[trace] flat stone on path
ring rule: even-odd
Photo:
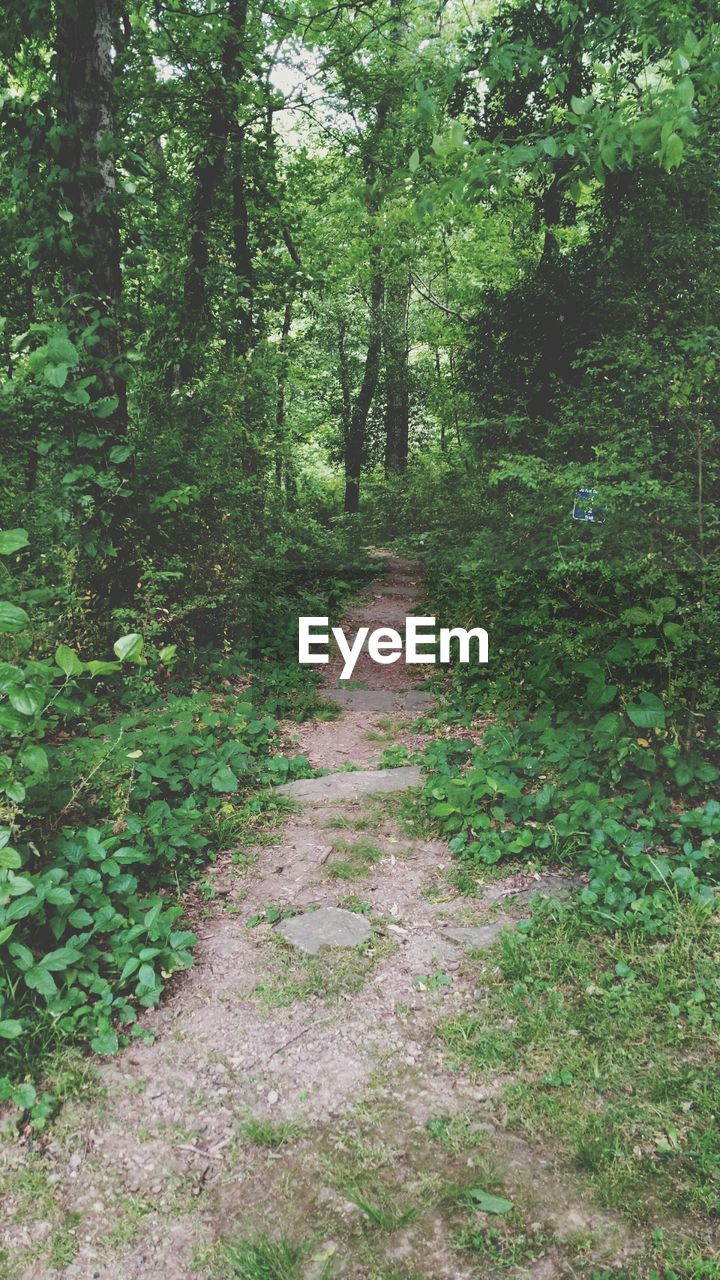
[[[452,940],[473,950],[485,949],[491,945],[510,921],[502,920],[483,926],[470,926],[466,927],[452,926],[443,927],[441,931],[444,935]]]
[[[404,691],[389,689],[372,690],[368,689],[337,689],[325,687],[321,689],[321,697],[329,699],[343,707],[352,711],[376,711],[383,712],[416,711],[428,706],[434,701],[432,693],[419,690],[408,690]]]
[[[359,914],[336,907],[324,907],[286,920],[278,925],[278,930],[286,940],[305,953],[311,955],[317,955],[322,946],[332,946],[351,947],[368,940],[371,935],[371,927],[367,920]]]
[[[420,769],[414,766],[403,766],[391,769],[345,771],[283,784],[276,788],[276,792],[298,801],[321,804],[333,800],[354,800],[363,796],[383,792],[398,792],[422,785],[422,775]]]

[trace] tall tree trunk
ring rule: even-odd
[[[106,424],[115,436],[124,434],[127,427],[127,401],[125,380],[118,367],[121,345],[118,314],[122,288],[119,227],[115,207],[116,175],[112,142],[114,134],[113,37],[115,12],[113,0],[59,0],[56,36],[56,68],[62,130],[61,163],[66,175],[65,194],[73,214],[75,252],[67,280],[72,296],[90,293],[99,310],[101,319],[92,358],[98,362],[103,395],[117,397],[117,408]]]
[[[255,276],[250,245],[248,208],[244,173],[243,132],[240,128],[232,127],[231,138],[233,257],[233,264],[241,302],[238,313],[233,342],[234,352],[239,355],[245,354],[251,346],[254,326],[253,307]]]
[[[127,390],[121,362],[122,346],[119,318],[122,289],[120,238],[115,198],[113,50],[115,46],[115,0],[58,0],[55,54],[61,130],[61,161],[66,200],[73,216],[74,253],[66,273],[72,314],[78,326],[86,327],[93,317],[88,315],[87,296],[92,298],[92,310],[99,320],[89,362],[101,399],[110,397],[115,407],[102,417],[103,448],[90,452],[74,438],[75,459],[82,465],[70,495],[77,515],[78,578],[96,617],[132,600],[138,582],[129,483],[133,472],[132,454],[118,463],[111,458],[112,446],[127,435]]]
[[[385,357],[385,473],[404,472],[407,466],[409,427],[408,336],[408,309],[410,282],[409,272],[405,270],[402,276],[394,276],[386,282],[383,322],[383,344]]]
[[[232,253],[235,272],[241,283],[242,308],[232,345],[237,352],[246,351],[252,329],[252,300],[254,279],[249,244],[248,216],[243,166],[244,162],[242,130],[237,122],[237,86],[243,74],[242,55],[245,46],[248,0],[229,0],[227,14],[228,22],[219,75],[213,89],[207,132],[194,163],[194,193],[190,210],[188,257],[185,272],[181,330],[180,380],[184,382],[193,376],[209,325],[208,281],[210,234],[220,186],[226,171],[226,155],[230,147],[230,163],[232,226]]]
[[[344,511],[348,514],[356,514],[359,509],[360,481],[368,416],[377,387],[382,340],[381,315],[383,292],[383,279],[379,264],[379,250],[376,250],[371,289],[370,312],[370,327],[361,385],[352,407],[345,444],[345,486]]]
[[[180,322],[181,346],[179,368],[180,382],[186,382],[194,375],[199,350],[209,322],[207,283],[207,270],[209,262],[209,239],[212,216],[216,201],[216,194],[223,174],[226,139],[224,115],[217,101],[209,118],[207,142],[199,152],[194,165],[193,178],[193,195],[190,210],[188,256],[185,270],[182,312]]]

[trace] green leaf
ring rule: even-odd
[[[44,369],[44,379],[50,385],[58,389],[62,388],[66,382],[69,370],[69,366],[65,363],[47,364]]]
[[[56,650],[55,655],[55,662],[66,675],[69,676],[80,674],[84,669],[84,665],[75,652],[65,644],[60,644]]]
[[[8,846],[0,850],[0,869],[9,870],[18,870],[22,864],[22,859],[16,850]]]
[[[80,929],[92,926],[94,922],[93,918],[87,910],[83,908],[79,908],[70,914],[69,919],[69,923],[75,928]]]
[[[11,686],[7,693],[11,706],[20,714],[27,717],[35,716],[42,706],[42,699],[39,693],[30,687]]]
[[[671,133],[665,144],[664,157],[664,162],[666,170],[670,171],[680,165],[684,150],[684,145],[681,137],[676,133]]]
[[[87,670],[92,676],[96,676],[108,674],[121,670],[120,663],[111,661],[93,660],[87,663]]]
[[[23,1031],[23,1025],[20,1021],[11,1019],[0,1020],[0,1037],[7,1039],[14,1039],[21,1035]]]
[[[57,886],[47,891],[45,900],[54,905],[61,906],[68,906],[73,904],[75,900],[73,893],[66,887],[62,886]]]
[[[90,1042],[93,1051],[102,1055],[110,1055],[116,1053],[119,1046],[117,1033],[114,1030],[110,1029],[98,1033]]]
[[[511,1211],[513,1207],[513,1203],[501,1197],[492,1195],[479,1188],[474,1188],[467,1193],[468,1197],[472,1199],[473,1205],[478,1210],[485,1213],[500,1215],[506,1214]]]
[[[412,153],[409,159],[408,166],[411,173],[415,173],[419,167],[420,163],[420,156],[417,147]]]
[[[637,702],[629,703],[627,707],[627,714],[630,719],[637,727],[646,729],[655,728],[664,728],[666,723],[665,709],[661,700],[654,694],[648,692],[641,694]]]
[[[592,110],[594,103],[592,96],[587,96],[583,98],[573,96],[571,99],[571,107],[573,112],[579,116],[585,116]]]
[[[56,994],[57,988],[55,981],[50,971],[41,964],[37,964],[27,971],[24,976],[27,986],[31,989],[36,990],[47,998],[49,998]]]
[[[33,773],[44,773],[48,771],[48,758],[44,748],[37,746],[27,746],[20,754],[19,759],[23,766]]]
[[[172,660],[175,656],[177,651],[177,644],[171,644],[161,647],[159,655],[161,661],[166,664]]]
[[[651,614],[642,608],[634,607],[623,612],[621,616],[623,621],[629,625],[647,625],[653,621]]]
[[[158,981],[154,968],[149,964],[146,963],[141,965],[138,976],[138,981],[143,986],[152,989],[156,986]]]
[[[105,419],[110,417],[117,409],[119,401],[117,396],[111,396],[102,398],[95,402],[92,407],[96,417],[100,419]]]
[[[14,634],[24,629],[29,622],[29,618],[27,614],[24,610],[5,601],[0,601],[0,634]]]
[[[19,529],[8,530],[0,533],[0,555],[9,555],[22,548],[28,545],[29,541],[27,532],[23,529]]]
[[[228,765],[223,766],[213,775],[211,784],[214,791],[219,792],[227,792],[236,791],[238,784],[238,779]]]
[[[143,650],[144,644],[143,637],[138,633],[131,633],[118,639],[113,646],[114,652],[121,661],[127,661],[137,663],[143,663]]]
[[[82,957],[82,953],[72,946],[65,946],[48,953],[43,958],[39,964],[47,970],[60,972],[70,967],[78,962]],[[73,898],[68,894],[71,902]]]
[[[127,445],[116,445],[111,448],[109,455],[110,461],[114,464],[119,464],[127,460],[132,455],[132,448]]]

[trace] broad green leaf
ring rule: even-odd
[[[66,382],[69,370],[68,364],[62,362],[55,364],[49,364],[45,366],[44,373],[44,379],[50,385],[58,389],[62,388]]]
[[[639,607],[632,607],[622,613],[622,620],[629,625],[647,625],[653,621],[652,615],[647,611]]]
[[[420,163],[420,156],[417,147],[412,153],[409,159],[408,166],[411,173],[415,173],[419,167]]]
[[[592,110],[594,103],[592,96],[587,96],[583,98],[572,96],[571,101],[571,107],[573,112],[579,116],[585,116]]]
[[[22,548],[28,545],[29,541],[27,532],[23,529],[19,529],[8,530],[0,533],[0,555],[9,555]]]
[[[40,694],[30,687],[11,686],[7,693],[11,706],[20,714],[27,717],[35,716],[42,706],[42,699]]]
[[[56,650],[55,655],[55,661],[62,671],[68,676],[80,674],[84,669],[84,665],[75,652],[65,644],[60,644]]]
[[[100,399],[93,404],[92,408],[96,417],[100,419],[105,419],[110,417],[117,409],[119,402],[118,397],[113,396]]]
[[[144,645],[143,637],[137,633],[131,633],[118,639],[113,646],[114,651],[120,661],[127,661],[137,663],[142,662],[143,649]]]
[[[29,624],[29,618],[26,612],[22,609],[5,601],[0,601],[0,634],[13,634],[23,630]]]
[[[676,133],[672,133],[666,141],[664,153],[664,160],[665,168],[669,171],[679,166],[682,160],[684,149],[684,145],[681,137]]]
[[[19,897],[31,892],[35,889],[35,885],[27,876],[14,874],[16,872],[10,871],[5,887],[6,891],[13,897]]]
[[[18,852],[14,849],[8,846],[0,850],[0,869],[9,870],[18,870],[22,864],[22,860]]]
[[[23,1025],[20,1021],[11,1019],[0,1020],[0,1037],[7,1039],[14,1039],[21,1035],[23,1031]]]
[[[641,694],[637,702],[628,703],[627,714],[630,719],[637,727],[646,729],[655,728],[664,728],[666,723],[665,709],[661,700],[654,694],[648,692]]]
[[[74,947],[69,946],[65,946],[48,953],[43,957],[40,963],[43,967],[51,971],[61,972],[75,964],[82,958],[82,953]]]
[[[467,1195],[472,1201],[475,1208],[480,1211],[485,1213],[497,1215],[503,1215],[511,1211],[513,1207],[513,1203],[503,1198],[490,1194],[479,1188],[476,1188],[469,1191]]]
[[[220,768],[212,777],[212,789],[217,792],[227,792],[236,791],[238,784],[238,779],[229,766],[225,765]]]
[[[88,672],[93,676],[104,675],[119,671],[121,668],[120,663],[111,661],[93,660],[86,664]]]
[[[20,754],[19,758],[23,766],[33,773],[45,773],[48,769],[48,758],[44,749],[39,746],[27,746]]]
[[[119,1046],[117,1033],[114,1030],[110,1029],[98,1033],[90,1042],[93,1051],[102,1055],[110,1055],[116,1053]]]
[[[28,987],[49,998],[56,994],[57,988],[55,981],[49,969],[41,964],[37,964],[26,972],[23,976]]]

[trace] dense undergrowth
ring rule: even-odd
[[[13,1100],[41,1126],[53,1109],[53,1095],[36,1087],[52,1057],[75,1043],[106,1055],[139,1031],[138,1013],[157,1003],[170,976],[191,964],[195,936],[183,923],[183,892],[223,850],[233,846],[272,802],[264,797],[269,785],[311,772],[307,759],[284,754],[279,719],[320,713],[313,698],[317,673],[297,668],[288,614],[333,609],[369,572],[360,553],[344,557],[345,568],[326,575],[317,563],[265,579],[261,616],[238,616],[222,651],[205,646],[147,645],[138,631],[118,638],[112,659],[87,660],[63,643],[47,655],[46,644],[56,626],[47,627],[38,594],[23,584],[22,555],[28,540],[22,529],[3,534],[0,550],[18,562],[19,573],[5,575],[7,600],[0,608],[4,660],[0,667],[0,789],[3,795],[0,830],[0,950],[4,981],[0,990],[0,1100]]]

